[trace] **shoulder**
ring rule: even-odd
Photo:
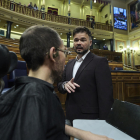
[[[53,99],[54,101],[54,96],[52,92],[51,92],[47,86],[40,84],[36,82],[34,82],[30,83],[26,84],[26,85],[21,91],[21,96],[20,101],[23,102],[21,101],[25,102],[23,101],[30,103],[37,104],[35,103],[39,104],[38,103],[44,106],[44,105],[48,105]]]
[[[26,85],[24,88],[23,94],[24,96],[33,97],[35,96],[42,99],[43,98],[50,93],[50,92],[49,88],[45,85],[35,81],[31,82],[27,84]]]
[[[100,66],[108,65],[108,62],[106,58],[104,57],[98,56],[94,54],[92,54],[92,59],[91,63],[92,65],[97,67]]]
[[[76,59],[71,59],[73,60],[69,60],[66,65],[66,67],[72,64],[75,60]]]
[[[67,64],[69,64],[73,62],[74,61],[76,60],[74,59],[70,59],[72,60],[69,60]]]

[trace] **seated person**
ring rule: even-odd
[[[34,4],[34,10],[38,10],[38,8],[36,4]]]
[[[22,58],[26,61],[29,72],[28,76],[21,77],[17,78],[15,82],[15,86],[8,91],[4,94],[0,96],[0,140],[68,140],[67,134],[82,140],[112,140],[104,136],[96,135],[89,132],[80,130],[67,125],[65,125],[65,118],[64,113],[59,100],[57,96],[53,92],[54,90],[53,83],[59,81],[63,72],[67,51],[64,46],[57,32],[52,29],[48,27],[40,26],[33,26],[26,30],[23,34],[20,39],[20,43],[19,47]]]
[[[108,50],[108,48],[106,44],[103,46],[103,50]]]
[[[42,5],[40,11],[45,11],[45,7],[43,6]]]
[[[33,8],[32,3],[31,1],[28,6],[28,8],[32,8],[31,9]]]

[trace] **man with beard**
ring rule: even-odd
[[[20,39],[20,45],[19,47],[22,58],[26,61],[29,71],[29,75],[24,77],[20,77],[15,80],[15,86],[8,91],[0,97],[0,140],[68,140],[67,134],[78,138],[79,139],[84,139],[93,140],[91,139],[100,140],[112,140],[104,136],[95,135],[89,132],[80,130],[67,125],[65,125],[65,117],[59,100],[57,96],[53,94],[54,88],[52,84],[56,81],[60,80],[64,68],[65,62],[65,55],[67,52],[58,34],[54,30],[47,27],[33,26],[26,30],[23,34]]]
[[[77,55],[76,59],[70,60],[67,64],[64,71],[62,81],[58,83],[58,89],[61,93],[65,94],[67,91],[66,106],[66,118],[70,120],[71,122],[75,119],[102,119],[102,120],[106,119],[113,103],[113,99],[112,82],[111,75],[108,64],[106,58],[101,57],[91,53],[89,49],[92,43],[91,33],[88,28],[84,27],[77,27],[73,32],[74,46],[75,52],[76,50]]]

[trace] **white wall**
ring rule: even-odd
[[[18,39],[20,39],[21,35],[22,34],[12,33],[11,34],[11,38]]]
[[[110,19],[110,4],[106,5],[100,13],[100,21],[98,21],[102,23],[106,23],[106,21]],[[105,18],[106,13],[108,16]]]
[[[67,40],[66,39],[62,39],[65,46],[67,46]],[[73,40],[70,40],[70,48],[73,48]]]
[[[90,15],[90,6],[84,6],[83,9],[83,19],[87,20],[86,19],[86,15]],[[92,7],[92,15],[95,16],[95,21],[98,22],[99,22],[98,19],[98,11],[96,7]]]
[[[21,35],[21,33],[16,32],[16,33],[11,31],[10,39],[11,38],[20,39]],[[6,38],[6,29],[4,29],[0,28],[0,30],[3,30],[4,31],[4,35]]]
[[[84,6],[83,11],[84,9],[84,16],[83,14],[84,17],[82,18],[86,20],[86,15],[90,15],[90,7],[88,6]]]
[[[58,10],[58,15],[61,15],[62,13],[62,8],[63,2],[62,1],[52,0],[46,0],[45,3],[45,11],[47,12],[48,11],[47,7],[57,8]]]
[[[127,7],[126,1],[122,0],[111,0],[111,3],[113,7],[117,7],[121,8],[126,9]]]
[[[71,17],[76,18],[80,18],[80,5],[75,4],[71,4]]]

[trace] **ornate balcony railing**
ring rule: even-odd
[[[49,14],[50,13],[40,11],[38,10],[31,9],[25,6],[19,4],[12,1],[6,0],[0,0],[0,7],[2,7],[18,13],[22,14],[36,18],[48,21],[55,22],[59,23],[68,24],[68,21],[69,17],[65,16]],[[85,26],[89,28],[91,28],[91,23],[92,22],[81,19],[74,18],[70,18],[70,24],[72,25],[81,26]],[[98,29],[110,31],[113,31],[113,27],[111,25],[107,25],[102,23],[96,22],[95,27],[94,25],[94,29]]]

